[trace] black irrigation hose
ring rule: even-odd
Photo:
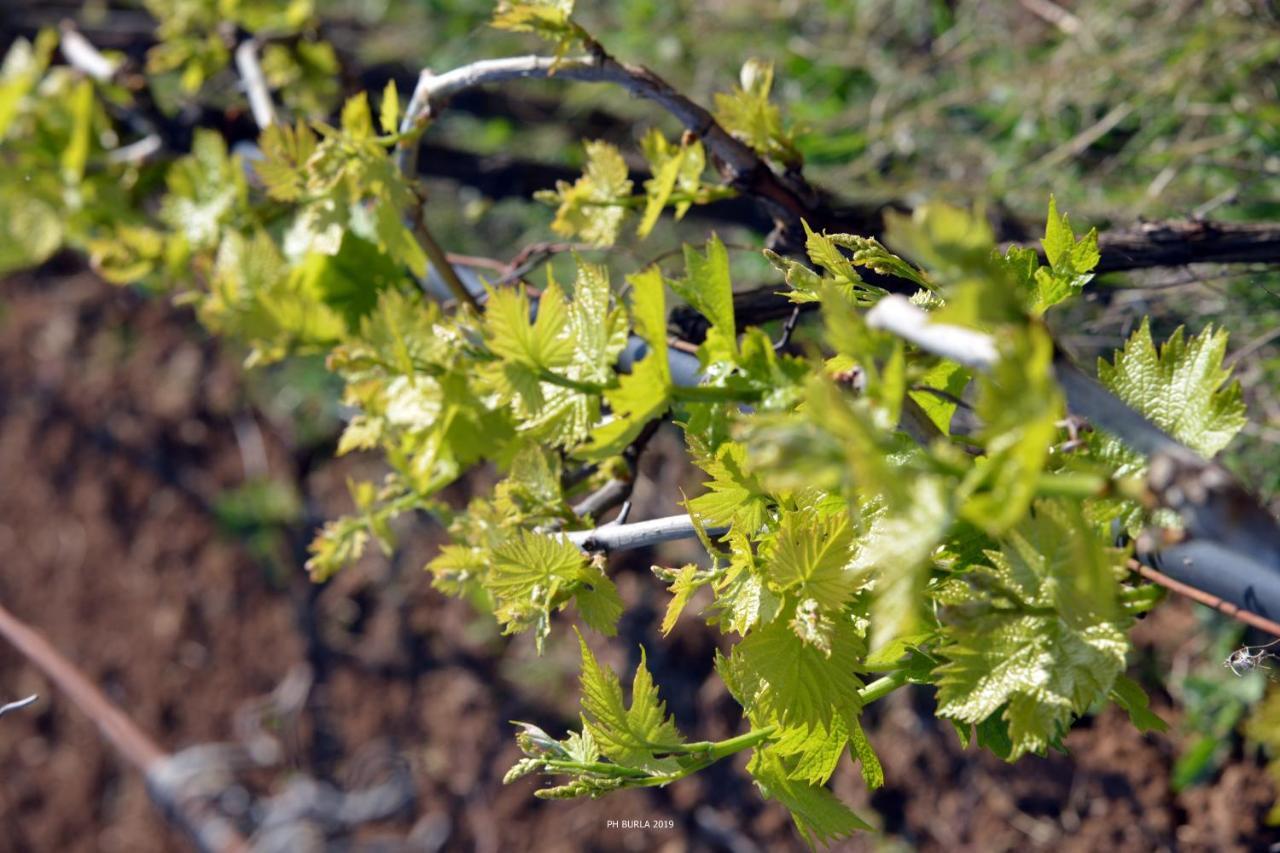
[[[1217,598],[1270,620],[1280,620],[1280,572],[1220,542],[1209,540],[1191,540],[1158,551],[1138,554],[1140,560],[1172,578],[1210,594]]]
[[[1186,539],[1168,546],[1138,552],[1140,561],[1173,578],[1230,604],[1271,620],[1280,618],[1280,525],[1230,473],[1214,462],[1204,460],[1127,406],[1063,356],[1056,357],[1054,367],[1070,408],[1150,459],[1147,486],[1159,505],[1175,510],[1184,524]]]

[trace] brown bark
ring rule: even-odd
[[[1097,272],[1109,272],[1200,263],[1280,263],[1280,223],[1231,223],[1191,220],[1141,223],[1127,228],[1106,231],[1099,234],[1099,245],[1102,256]]]

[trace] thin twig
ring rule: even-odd
[[[431,115],[430,110],[431,82],[434,77],[433,71],[424,68],[419,74],[417,82],[403,114],[399,128],[401,139],[396,145],[395,162],[401,173],[406,176],[417,175],[418,155],[420,148],[420,141],[412,132],[424,128]]]
[[[138,769],[145,771],[152,765],[166,757],[165,753],[122,712],[117,708],[72,664],[43,637],[0,606],[0,634],[24,656],[39,669],[97,724],[105,739]]]
[[[426,221],[425,199],[420,197],[417,202],[417,209],[412,217],[414,232],[433,266],[452,294],[461,303],[469,306],[479,313],[481,309],[475,296],[458,275],[448,255],[434,237]],[[407,106],[399,128],[402,136],[407,136],[428,117],[426,96],[429,89],[426,84],[432,77],[431,71],[424,70]],[[417,139],[402,138],[396,148],[395,161],[402,175],[409,179],[416,172]]]
[[[1058,28],[1062,32],[1070,36],[1079,38],[1088,50],[1096,49],[1097,43],[1078,17],[1066,9],[1051,0],[1019,0],[1020,5],[1032,13]]]
[[[417,214],[414,218],[414,232],[433,266],[453,295],[460,302],[479,312],[481,307],[475,297],[462,281],[442,248],[431,233],[425,219],[425,205],[419,204]]]
[[[633,479],[613,478],[572,507],[574,514],[582,518],[595,517],[626,501],[632,490],[634,483]]]
[[[247,844],[234,827],[204,804],[182,796],[181,792],[160,782],[170,757],[126,715],[108,700],[96,686],[41,635],[0,606],[0,635],[69,697],[73,703],[96,724],[103,737],[124,759],[147,777],[153,799],[205,850],[247,853]]]
[[[1250,611],[1241,608],[1234,604],[1169,576],[1135,559],[1130,559],[1128,567],[1150,581],[1246,624],[1280,638],[1280,624]]]
[[[621,63],[593,43],[593,54],[566,58],[527,56],[478,61],[438,75],[425,71],[420,75],[401,126],[403,133],[425,124],[451,97],[474,87],[517,80],[550,78],[595,83],[611,83],[663,107],[702,141],[728,184],[765,202],[778,227],[799,228],[799,220],[813,210],[815,194],[801,178],[779,176],[748,146],[728,133],[706,109],[687,98],[647,68]],[[399,154],[404,168],[413,167],[415,144],[403,146]]]
[[[523,278],[527,273],[546,260],[558,254],[566,252],[574,252],[593,248],[590,244],[561,242],[541,242],[531,244],[523,249],[504,267],[501,277],[494,283],[495,287],[504,286]]]
[[[1133,106],[1126,102],[1122,102],[1112,109],[1100,119],[1088,128],[1042,157],[1031,166],[1032,170],[1049,169],[1063,162],[1077,157],[1114,128],[1133,112]]]
[[[1191,220],[1202,221],[1212,212],[1222,206],[1236,203],[1239,199],[1240,192],[1239,187],[1231,187],[1193,209],[1190,215]]]
[[[1224,368],[1230,369],[1270,343],[1280,337],[1280,327],[1276,327],[1263,334],[1258,336],[1230,355],[1224,362]]]
[[[671,335],[668,339],[668,345],[669,349],[691,356],[696,356],[699,349],[699,346],[681,338]]]
[[[486,269],[501,273],[508,265],[498,259],[448,252],[445,257],[451,265],[471,268]]]
[[[972,411],[973,407],[970,403],[955,395],[942,389],[935,388],[924,384],[913,384],[910,388],[911,391],[925,393],[955,405],[960,408],[968,411]]]
[[[628,468],[629,474],[626,478],[613,478],[573,507],[574,513],[580,517],[597,517],[615,506],[621,505],[622,509],[612,523],[619,524],[625,523],[631,507],[630,501],[639,472],[639,461],[641,456],[663,421],[669,418],[669,413],[661,418],[650,421],[641,432],[621,454]]]
[[[789,343],[801,316],[801,308],[800,304],[796,304],[783,326],[780,337],[773,345],[774,351],[779,352],[785,348]]]

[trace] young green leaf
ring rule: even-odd
[[[859,581],[872,583],[871,650],[880,650],[897,638],[910,634],[920,623],[925,586],[932,566],[930,558],[951,525],[954,515],[947,485],[940,477],[916,476],[910,480],[908,501],[898,505],[886,505],[871,517],[869,528],[859,541],[850,572]]]
[[[574,591],[575,603],[584,622],[594,630],[606,636],[614,636],[617,632],[617,623],[624,610],[623,602],[612,580],[608,578],[600,564],[596,562],[589,562],[579,574],[579,582]]]
[[[530,320],[531,307],[523,287],[505,288],[491,292],[485,311],[485,341],[490,350],[504,361],[527,367],[534,371],[541,369],[554,370],[566,366],[573,357],[575,345],[568,333],[568,308],[562,289],[552,279],[539,301],[536,319]]]
[[[847,618],[836,622],[827,652],[801,639],[781,618],[757,627],[735,646],[724,663],[732,672],[728,678],[740,686],[744,694],[737,697],[744,706],[762,715],[762,719],[774,719],[786,727],[831,727],[835,716],[857,714],[860,704],[857,691],[862,685],[855,673],[866,646]]]
[[[940,360],[913,384],[909,393],[912,398],[944,435],[950,435],[952,420],[962,396],[972,377],[968,370],[952,361]]]
[[[517,32],[530,32],[556,44],[555,55],[562,58],[584,34],[571,19],[575,0],[499,0],[490,25],[494,28]]]
[[[559,371],[572,361],[575,346],[568,334],[568,309],[563,293],[553,280],[538,302],[536,320],[530,320],[531,306],[522,286],[491,292],[484,315],[485,344],[498,360],[484,366],[482,374],[504,401],[515,401],[515,412],[523,421],[547,410],[542,375]]]
[[[810,509],[784,513],[775,546],[764,562],[766,576],[777,591],[790,593],[800,599],[814,599],[823,610],[838,612],[856,587],[858,578],[850,565],[852,557],[852,530],[845,514],[821,515]]]
[[[841,251],[835,242],[825,234],[813,231],[806,222],[801,220],[806,234],[806,252],[810,260],[833,276],[847,284],[861,283],[861,279],[850,260]]]
[[[669,635],[693,594],[703,587],[708,581],[700,577],[698,567],[692,563],[683,567],[677,571],[669,589],[673,597],[668,604],[661,626],[661,630],[664,636]]]
[[[616,241],[627,212],[633,186],[625,161],[615,147],[604,141],[587,141],[585,145],[587,162],[583,175],[572,184],[558,180],[555,191],[544,191],[535,195],[536,199],[558,206],[552,229],[567,238],[575,237],[598,247],[609,247]]]
[[[788,778],[801,781],[814,786],[825,784],[834,772],[850,738],[850,727],[844,716],[835,716],[828,727],[822,725],[811,727],[800,726],[782,729],[777,741],[770,745],[769,750],[782,758]]]
[[[705,256],[689,245],[684,246],[684,257],[687,273],[685,278],[670,281],[672,289],[711,323],[706,339],[699,352],[704,365],[716,361],[736,361],[738,356],[737,332],[734,314],[732,285],[730,278],[728,252],[718,236],[712,235],[707,243]]]
[[[687,508],[709,526],[733,524],[749,534],[758,531],[764,523],[772,502],[758,478],[747,469],[747,448],[736,442],[726,442],[720,446],[712,458],[695,458],[696,463],[712,478],[704,483],[708,492],[686,502]]]
[[[1055,199],[1051,195],[1045,236],[1042,242],[1049,267],[1041,267],[1034,259],[1034,255],[1027,255],[1028,250],[1011,249],[1006,255],[1006,261],[1012,267],[1021,267],[1025,281],[1029,270],[1033,292],[1030,308],[1038,316],[1050,307],[1078,294],[1093,277],[1092,271],[1100,259],[1095,228],[1077,241],[1066,214],[1059,214]]]
[[[1006,538],[999,552],[988,552],[989,566],[972,568],[966,576],[972,590],[968,601],[953,607],[947,644],[938,651],[945,663],[936,670],[940,716],[979,724],[1001,710],[1011,743],[1010,760],[1028,752],[1042,752],[1057,739],[1072,718],[1107,696],[1124,667],[1128,646],[1123,618],[1115,604],[1115,569],[1119,558],[1084,520],[1077,507],[1041,501],[1032,516]]]
[[[1168,723],[1149,709],[1149,698],[1137,682],[1122,674],[1117,676],[1110,693],[1110,697],[1125,710],[1134,726],[1141,732],[1155,731],[1160,732],[1168,731]]]
[[[963,517],[996,536],[1022,519],[1034,497],[1039,479],[1048,461],[1050,450],[1058,435],[1057,425],[1064,411],[1064,402],[1052,374],[1053,342],[1042,328],[1032,326],[1007,334],[1004,352],[994,371],[979,378],[979,395],[976,411],[984,426],[980,437],[986,452],[969,474],[965,487],[969,497],[961,509]]]
[[[383,95],[379,112],[379,126],[384,134],[393,134],[397,132],[399,123],[399,115],[400,111],[398,90],[394,80],[388,80]]]
[[[579,453],[587,459],[599,459],[618,454],[637,437],[648,422],[663,415],[670,406],[672,383],[667,351],[664,282],[660,271],[654,266],[630,278],[633,288],[632,314],[637,332],[649,346],[648,355],[633,368],[632,372],[621,377],[617,387],[606,390],[605,396],[613,412],[612,419],[593,430],[590,443]]]
[[[350,138],[357,141],[369,139],[375,135],[373,121],[367,93],[361,92],[346,99],[341,111],[340,120],[340,126],[343,133]]]
[[[701,177],[706,167],[706,159],[702,144],[699,140],[683,141],[677,146],[672,145],[660,131],[654,128],[642,139],[642,148],[654,177],[645,181],[646,206],[636,233],[641,238],[648,237],[674,192],[679,192],[680,197],[675,204],[675,218],[681,219],[696,199],[703,195]]]
[[[736,528],[729,533],[731,552],[730,565],[715,584],[716,597],[712,621],[723,625],[727,631],[745,635],[756,626],[772,621],[777,614],[781,603],[779,598],[767,587],[757,565],[757,559],[752,549],[750,534]]]
[[[583,665],[581,680],[584,729],[591,735],[603,754],[619,764],[659,772],[670,772],[676,768],[675,761],[660,756],[665,751],[683,744],[684,740],[667,714],[647,667],[644,649],[634,676],[629,707],[625,704],[620,681],[613,671],[599,664],[583,639],[579,637]]]
[[[747,768],[765,797],[778,800],[789,810],[799,832],[811,847],[826,845],[859,830],[869,830],[873,828],[841,802],[826,788],[790,778],[781,758],[768,748],[757,750]]]
[[[1188,338],[1180,326],[1158,351],[1152,339],[1149,320],[1145,318],[1123,349],[1115,354],[1113,364],[1099,359],[1098,370],[1100,380],[1119,397],[1176,439],[1207,457],[1212,457],[1224,448],[1245,425],[1245,407],[1239,382],[1228,383],[1231,371],[1223,366],[1228,334],[1209,325],[1202,333]]]
[[[69,102],[72,125],[69,137],[61,156],[62,178],[67,185],[72,186],[78,185],[84,176],[89,156],[94,113],[93,84],[89,79],[83,79],[75,86],[70,95]]]
[[[181,159],[165,173],[168,193],[162,202],[159,214],[161,220],[174,231],[184,234],[189,245],[195,249],[215,246],[220,236],[220,228],[230,221],[247,203],[248,192],[240,159],[229,155],[224,139],[218,132],[200,129],[195,133],[191,154]]]
[[[773,82],[773,64],[752,58],[743,65],[740,76],[740,85],[730,93],[717,93],[714,99],[716,120],[727,130],[739,138],[762,155],[788,165],[798,165],[802,158],[795,144],[793,134],[784,126],[779,108],[768,100]]]
[[[11,43],[0,65],[0,140],[4,140],[25,99],[44,74],[59,42],[58,34],[52,27],[40,31],[33,43],[26,38],[18,37]]]
[[[317,149],[317,136],[304,122],[300,121],[293,127],[283,123],[274,124],[263,130],[258,143],[263,157],[253,163],[254,172],[265,186],[270,197],[279,201],[292,202],[301,200],[308,187],[307,166]]]
[[[827,237],[834,244],[852,251],[851,259],[854,266],[867,268],[879,274],[891,276],[911,282],[926,291],[930,291],[933,286],[924,272],[908,263],[900,257],[890,252],[876,238],[845,234],[832,234]]]
[[[597,567],[590,565],[581,551],[565,539],[518,530],[512,538],[492,551],[492,566],[483,583],[494,599],[494,612],[507,634],[533,627],[539,652],[550,629],[550,613],[566,604],[570,597],[575,597],[588,625],[611,634],[622,605],[613,584]]]
[[[883,786],[885,782],[884,771],[879,759],[860,724],[855,720],[850,732],[850,750],[855,759],[859,762],[861,774],[865,783],[869,789],[874,790]]]

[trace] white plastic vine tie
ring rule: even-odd
[[[991,336],[963,327],[932,322],[928,313],[903,296],[893,294],[883,298],[866,314],[866,322],[870,327],[888,331],[928,351],[977,370],[991,370],[998,358],[997,348]]]

